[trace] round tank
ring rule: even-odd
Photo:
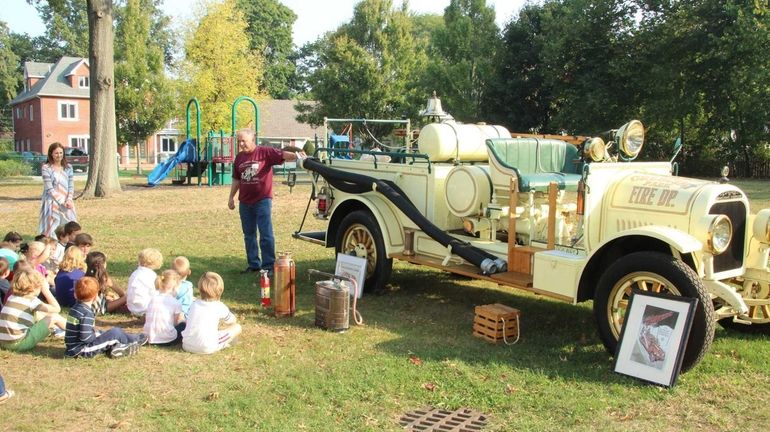
[[[502,126],[462,124],[450,122],[428,124],[421,129],[418,141],[419,152],[427,155],[434,161],[458,160],[465,161],[487,161],[488,157],[485,142],[487,138],[510,138],[510,132]]]
[[[466,165],[462,165],[452,169],[447,176],[445,182],[446,197],[447,205],[451,213],[459,217],[465,217],[479,214],[483,207],[489,203],[491,198],[491,180],[488,166]]]

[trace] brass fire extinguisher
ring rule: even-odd
[[[295,303],[295,265],[290,252],[284,252],[279,254],[274,266],[274,273],[275,289],[274,294],[275,298],[274,305],[275,317],[294,316],[296,308]]]

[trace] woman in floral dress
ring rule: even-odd
[[[55,142],[48,149],[47,163],[43,164],[41,172],[44,185],[39,227],[39,232],[49,237],[53,237],[55,231],[58,226],[77,219],[73,199],[74,189],[73,168],[65,161],[64,148],[61,143]]]

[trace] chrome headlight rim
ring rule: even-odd
[[[619,128],[616,134],[619,149],[624,156],[630,160],[635,159],[640,153],[645,141],[645,137],[644,126],[640,120],[632,120]]]
[[[599,137],[594,137],[587,140],[584,145],[584,155],[588,157],[595,162],[601,162],[605,159],[607,151],[607,147],[603,139]]]
[[[725,215],[716,215],[709,225],[707,236],[707,244],[712,254],[717,255],[724,253],[729,248],[733,235],[733,229],[731,220]]]

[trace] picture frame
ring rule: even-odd
[[[615,357],[614,371],[666,387],[672,387],[679,375],[686,345],[692,324],[692,319],[698,300],[694,298],[674,296],[635,290],[631,294]]]
[[[356,295],[356,298],[362,298],[366,272],[367,260],[364,258],[338,253],[335,269],[335,275],[347,277],[355,280],[358,286],[357,296],[352,287],[350,287],[350,295],[352,296]]]

